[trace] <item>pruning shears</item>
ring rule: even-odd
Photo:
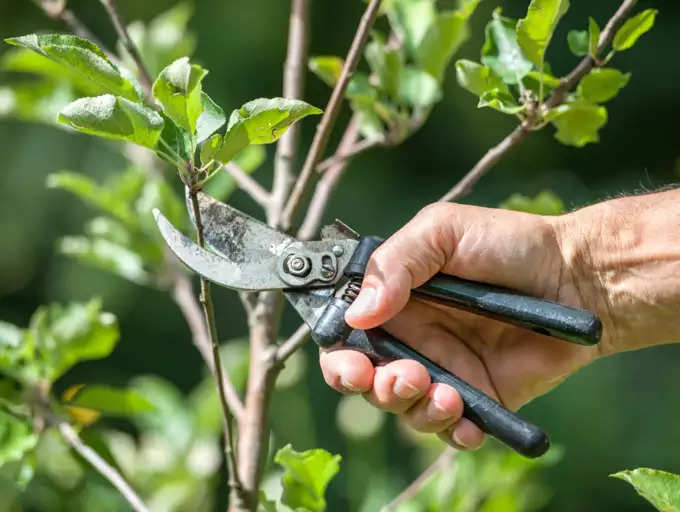
[[[463,416],[525,457],[538,457],[549,449],[549,438],[541,428],[528,422],[493,399],[379,328],[364,330],[353,329],[344,322],[344,314],[359,292],[367,262],[382,240],[375,237],[362,237],[340,221],[323,228],[320,241],[300,241],[276,230],[230,206],[199,191],[198,201],[207,249],[201,247],[178,231],[158,210],[154,211],[156,222],[169,247],[186,266],[216,284],[239,291],[281,290],[288,301],[309,326],[313,340],[324,350],[351,349],[365,353],[375,365],[380,365],[396,359],[414,359],[426,367],[433,382],[446,383],[458,391],[464,402]],[[434,301],[506,322],[565,341],[586,345],[598,344],[602,330],[600,320],[590,312],[521,294],[511,290],[440,274],[412,292],[419,298]]]

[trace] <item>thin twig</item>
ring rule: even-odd
[[[289,24],[287,55],[284,66],[283,81],[283,96],[292,99],[302,99],[304,92],[309,32],[308,26],[309,14],[309,0],[292,0]],[[267,213],[269,224],[274,227],[278,225],[285,203],[295,178],[293,169],[299,145],[300,126],[296,123],[281,137],[277,144],[274,168],[274,175],[270,205]]]
[[[279,363],[283,362],[295,352],[299,348],[307,342],[310,332],[309,326],[305,323],[303,323],[298,328],[291,336],[278,347],[276,358]]]
[[[399,506],[418,493],[421,489],[435,473],[452,463],[457,452],[450,448],[446,448],[438,458],[427,468],[405,489],[392,501],[381,509],[381,512],[395,512]]]
[[[153,81],[134,42],[129,35],[127,28],[119,12],[116,0],[100,0],[111,20],[122,44],[128,52],[134,61],[140,74],[140,79],[148,100],[152,103],[152,97],[151,92]]]
[[[381,0],[371,0],[363,15],[347,56],[339,78],[332,92],[331,97],[317,129],[302,169],[283,212],[281,223],[285,229],[290,229],[296,212],[299,207],[312,175],[313,171],[323,154],[344,97],[347,86],[358,63],[381,4]]]
[[[351,159],[368,150],[386,143],[380,139],[363,139],[358,141],[351,147],[341,153],[337,152],[332,156],[319,163],[316,168],[318,172],[323,172],[329,168],[346,160]]]
[[[233,162],[229,162],[224,167],[225,172],[229,173],[236,182],[239,187],[249,194],[252,199],[261,206],[266,209],[271,201],[271,196],[260,184],[236,164]]]
[[[200,275],[200,283],[201,287],[200,300],[211,342],[212,354],[215,370],[216,383],[223,414],[225,430],[225,449],[228,471],[228,483],[234,497],[238,498],[244,495],[238,472],[238,468],[234,446],[234,436],[232,420],[232,415],[227,402],[221,359],[219,351],[219,341],[216,328],[214,309],[211,292],[211,285],[209,281]],[[200,247],[205,247],[204,230],[196,190],[190,187],[189,194],[197,237],[197,242]]]
[[[359,135],[359,117],[355,113],[348,124],[334,156],[330,158],[336,161],[322,176],[317,183],[302,224],[297,233],[297,238],[301,240],[308,240],[313,238],[317,232],[333,190],[341,177],[351,157],[346,155],[351,148],[356,146]]]
[[[136,512],[149,512],[148,508],[132,487],[128,483],[121,474],[95,451],[83,442],[77,433],[70,424],[61,421],[57,424],[60,433],[65,441],[81,456],[91,464],[95,470],[110,482],[121,494]]]
[[[176,269],[173,276],[172,298],[180,309],[189,327],[193,342],[211,372],[215,374],[215,364],[212,351],[210,337],[204,320],[204,316],[193,290],[190,279],[180,271]],[[243,404],[232,382],[223,369],[222,378],[226,399],[230,409],[237,422],[243,413]]]
[[[625,0],[610,19],[601,33],[595,57],[588,55],[565,77],[561,81],[560,85],[554,90],[552,95],[544,104],[545,111],[561,105],[565,100],[569,91],[597,64],[596,59],[609,44],[618,29],[637,2],[637,0]],[[497,145],[490,149],[464,177],[442,197],[439,201],[455,201],[470,193],[475,183],[483,176],[508,152],[523,141],[532,132],[532,128],[526,121],[517,127]]]

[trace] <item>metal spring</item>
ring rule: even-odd
[[[354,277],[349,280],[341,297],[342,300],[349,304],[353,303],[359,294],[361,287],[362,279],[359,277]]]

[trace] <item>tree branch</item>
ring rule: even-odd
[[[304,92],[309,32],[308,26],[309,14],[309,0],[292,0],[289,25],[287,57],[284,65],[283,96],[292,99],[302,99]],[[300,126],[296,123],[281,137],[277,144],[271,200],[267,214],[270,225],[278,226],[284,206],[294,180],[294,172],[293,168],[299,145]]]
[[[335,162],[326,171],[318,182],[309,204],[305,217],[296,237],[301,240],[308,240],[313,238],[317,232],[329,200],[334,189],[349,162],[350,157],[357,154],[346,156],[352,148],[356,146],[359,135],[359,117],[356,113],[351,119],[346,128],[335,154],[331,159]]]
[[[223,414],[225,430],[225,450],[228,472],[229,484],[231,495],[235,502],[240,502],[244,495],[243,489],[238,472],[237,460],[234,448],[234,437],[231,412],[227,402],[221,359],[219,351],[219,341],[216,328],[213,302],[211,294],[211,285],[209,281],[200,275],[200,283],[201,287],[200,300],[211,343],[212,357],[214,362],[215,378]],[[190,186],[189,194],[197,236],[197,242],[200,247],[205,247],[205,242],[200,209],[197,197],[197,191]]]
[[[71,425],[60,420],[57,424],[59,431],[64,440],[68,444],[81,456],[91,464],[94,469],[111,483],[115,487],[131,506],[134,511],[139,512],[149,512],[149,510],[142,500],[119,472],[105,460],[95,451],[84,443]]]
[[[281,222],[285,229],[290,229],[296,212],[299,207],[312,175],[313,171],[323,154],[343,100],[346,89],[359,61],[370,31],[376,19],[381,2],[381,0],[371,0],[363,15],[347,56],[339,78],[333,90],[328,104],[317,129],[302,169],[284,209]]]
[[[399,506],[418,493],[420,490],[436,472],[444,468],[453,462],[457,452],[447,447],[438,458],[427,468],[405,489],[391,502],[382,508],[380,512],[395,512]]]
[[[261,206],[266,209],[271,202],[272,197],[259,183],[244,171],[238,165],[233,162],[230,162],[224,165],[224,170],[232,176],[240,188],[250,195],[253,200]]]
[[[279,346],[276,355],[276,359],[278,363],[282,363],[289,357],[299,348],[307,342],[310,332],[309,326],[305,323],[302,323],[298,328],[290,337]]]
[[[368,150],[380,145],[384,145],[386,143],[379,139],[363,139],[355,142],[352,146],[348,148],[342,153],[337,152],[332,156],[319,163],[316,168],[318,172],[323,172],[337,164],[338,164],[345,160],[351,159]]]
[[[148,99],[151,103],[153,101],[151,92],[153,81],[147,69],[135,44],[128,33],[127,29],[118,9],[116,0],[100,0],[111,20],[122,44],[133,59],[139,71],[141,81]]]
[[[547,111],[562,104],[565,100],[568,93],[597,63],[595,59],[609,45],[617,30],[636,4],[638,0],[624,0],[610,19],[601,33],[595,57],[588,55],[565,77],[561,81],[559,86],[554,90],[552,95],[543,106],[543,111]],[[458,200],[471,192],[472,188],[480,178],[486,174],[499,160],[513,148],[521,143],[533,129],[530,120],[526,120],[516,128],[497,145],[490,149],[464,177],[442,197],[439,201],[453,201]]]

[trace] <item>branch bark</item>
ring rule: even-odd
[[[345,92],[354,71],[358,63],[381,4],[381,0],[371,0],[363,15],[347,56],[339,78],[333,90],[328,104],[317,129],[302,169],[284,209],[282,216],[281,223],[286,230],[290,229],[296,212],[299,207],[312,175],[313,171],[323,154],[344,97]]]
[[[140,79],[148,99],[152,104],[152,97],[151,93],[153,81],[147,69],[135,44],[129,34],[126,26],[119,12],[116,0],[100,0],[112,22],[121,42],[130,55],[133,59],[140,73]]]
[[[221,359],[219,351],[219,341],[216,328],[213,302],[211,294],[211,283],[200,275],[200,283],[201,287],[200,300],[211,343],[212,357],[214,362],[215,378],[223,414],[225,433],[225,452],[227,464],[231,501],[236,507],[244,500],[244,493],[239,474],[236,455],[234,448],[234,437],[231,412],[227,402]],[[193,188],[189,188],[189,194],[197,236],[197,242],[200,247],[205,247],[204,231],[197,196],[197,191]]]
[[[266,190],[256,181],[235,163],[229,162],[224,166],[224,170],[232,176],[240,188],[250,195],[253,200],[261,206],[266,209],[271,202],[271,194]]]
[[[490,149],[459,182],[440,198],[440,201],[456,201],[470,193],[473,187],[481,177],[485,175],[496,163],[512,149],[521,143],[533,129],[530,123],[524,122],[517,127],[497,145]],[[568,93],[597,63],[593,56],[588,55],[580,61],[578,65],[565,77],[561,80],[560,84],[542,107],[546,111],[562,104],[565,100]],[[601,32],[597,50],[595,57],[599,56],[602,51],[609,45],[617,30],[636,4],[638,0],[624,0]]]
[[[292,99],[302,99],[304,93],[309,33],[309,0],[292,0],[289,25],[287,57],[284,65],[283,96]],[[287,198],[294,181],[294,172],[293,168],[299,145],[300,128],[299,124],[294,124],[280,139],[277,144],[271,200],[268,212],[269,225],[277,227]]]
[[[119,472],[105,460],[95,451],[83,442],[77,433],[70,424],[62,421],[57,423],[59,431],[65,442],[71,446],[75,451],[92,465],[94,469],[111,483],[120,493],[130,505],[135,512],[149,512],[149,509],[135,491]]]
[[[282,363],[297,350],[307,342],[310,332],[309,326],[305,323],[303,323],[298,328],[288,339],[279,346],[276,355],[276,359],[278,363]]]

